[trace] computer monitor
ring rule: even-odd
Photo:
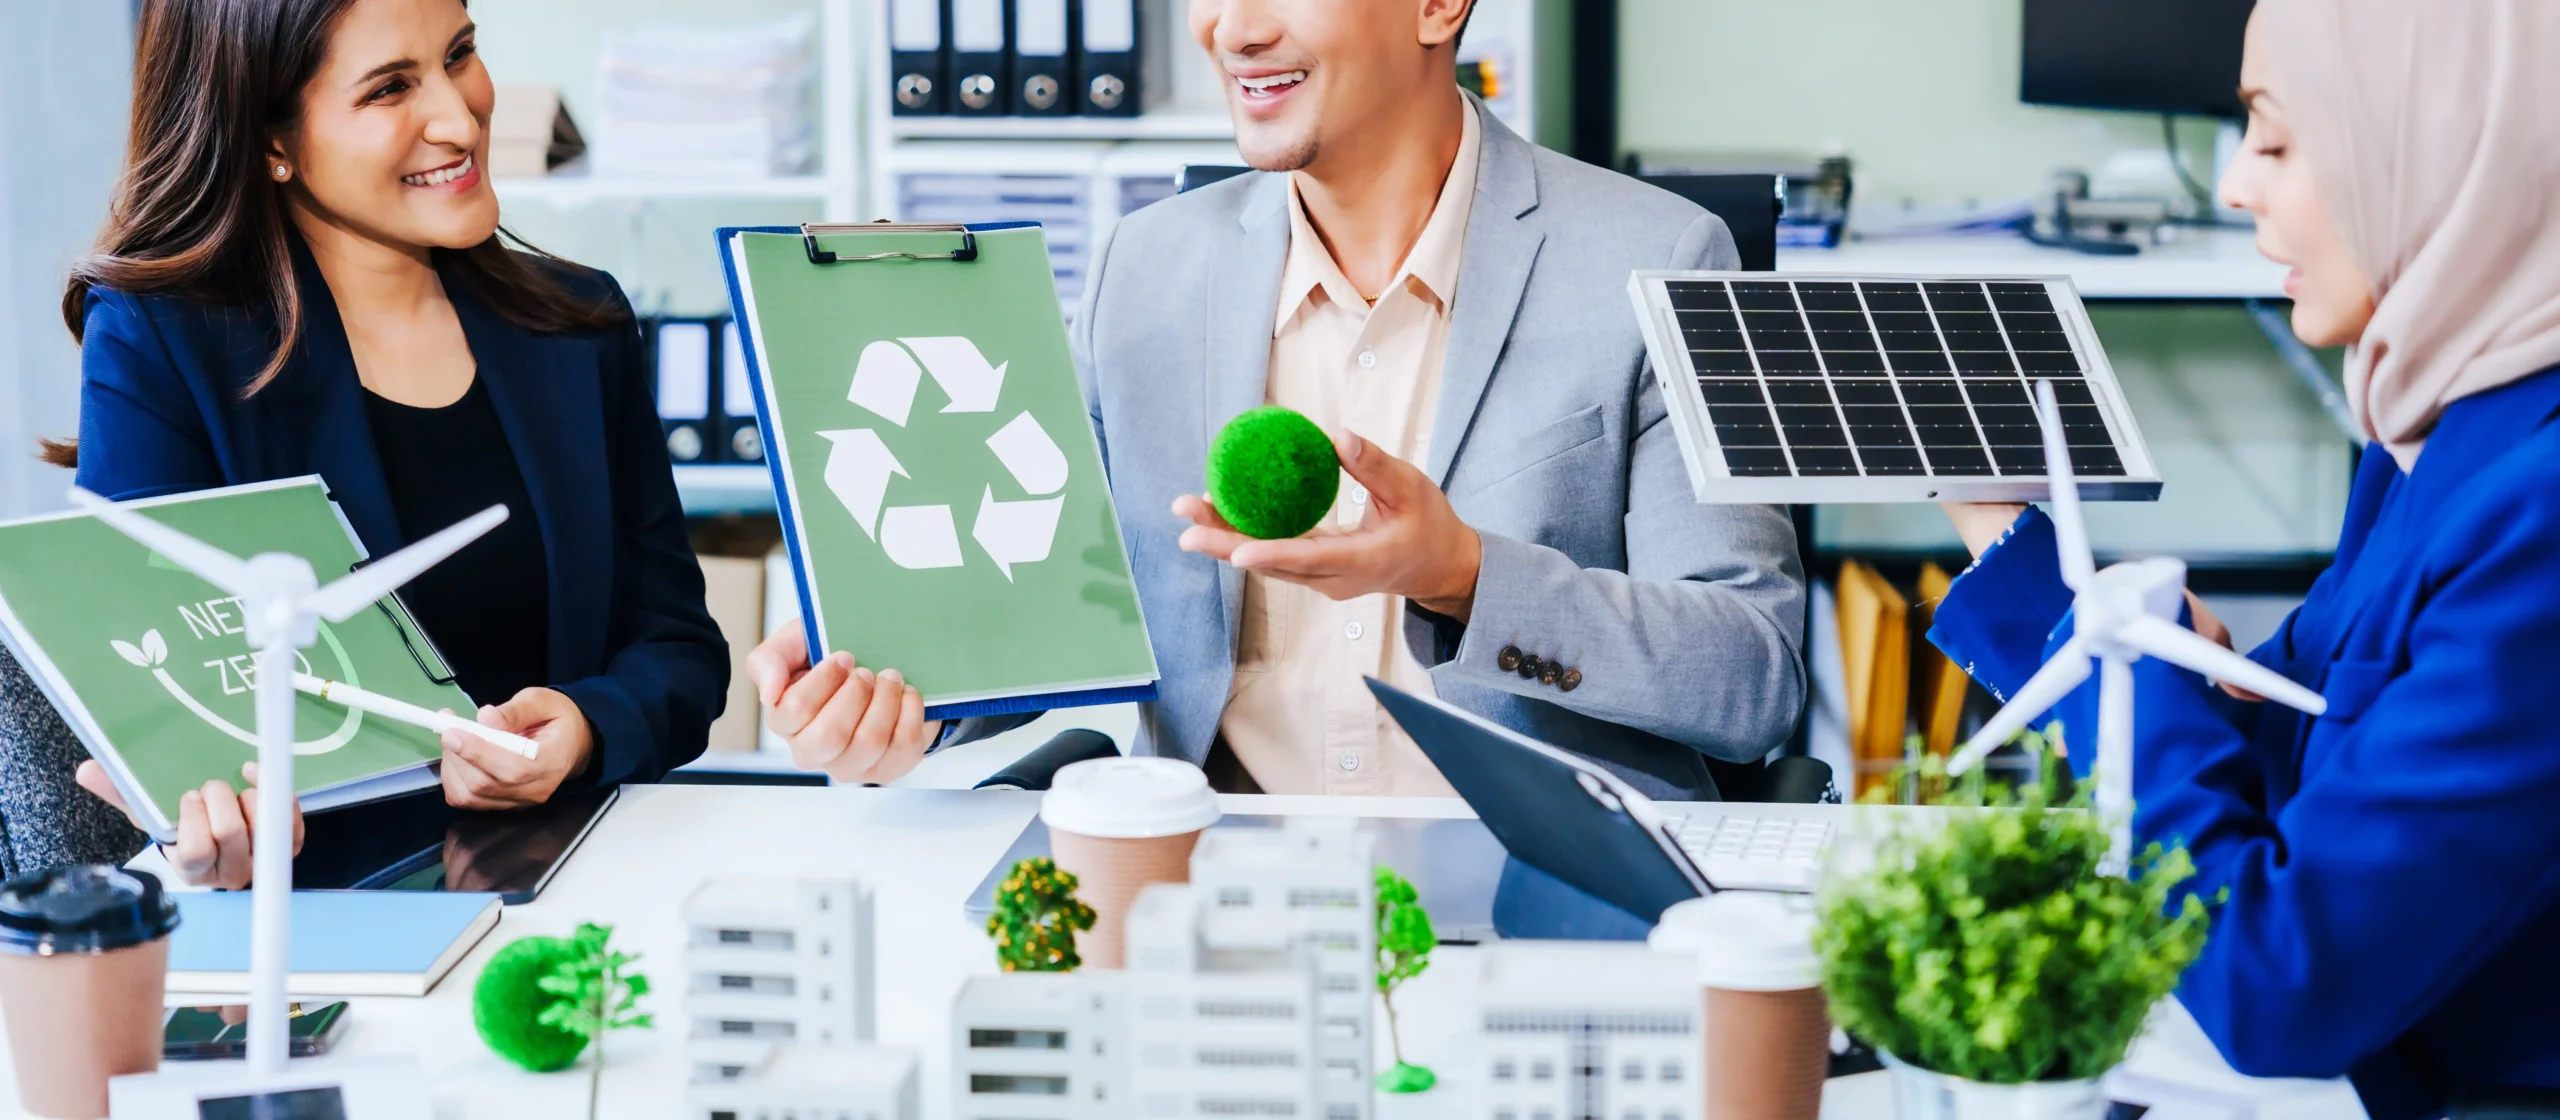
[[[2034,104],[2237,118],[2247,115],[2237,96],[2244,31],[2255,0],[2024,0],[2020,98]]]

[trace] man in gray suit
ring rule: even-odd
[[[1446,793],[1447,785],[1363,689],[1364,674],[1430,694],[1594,759],[1658,797],[1717,797],[1704,759],[1756,760],[1789,734],[1802,700],[1802,575],[1788,521],[1772,508],[1697,505],[1624,289],[1635,268],[1735,268],[1733,241],[1720,220],[1671,194],[1537,148],[1517,136],[1450,78],[1471,0],[1191,0],[1191,30],[1224,72],[1240,150],[1257,170],[1129,215],[1094,259],[1073,342],[1161,670],[1160,699],[1143,707],[1135,751],[1199,762],[1221,788],[1296,793]],[[1021,725],[1029,716],[928,724],[911,687],[840,652],[810,669],[797,624],[783,626],[752,658],[769,726],[788,737],[802,766],[868,782],[902,775],[926,749]],[[1197,495],[1209,442],[1232,417],[1264,403],[1294,407],[1333,433],[1350,481],[1324,525],[1296,541],[1253,541],[1236,533]]]

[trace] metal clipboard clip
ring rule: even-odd
[[[808,260],[814,265],[887,260],[948,260],[961,263],[975,262],[979,255],[973,233],[961,223],[895,223],[884,220],[871,223],[832,223],[804,224],[800,226]],[[901,251],[842,255],[820,248],[817,239],[820,235],[829,235],[877,232],[902,233],[959,233],[960,245],[950,252],[926,253]]]

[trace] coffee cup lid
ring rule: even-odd
[[[97,863],[60,868],[23,876],[0,885],[0,952],[34,955],[99,953],[156,940],[169,934],[178,924],[177,908],[154,875]]]
[[[1741,991],[1791,991],[1819,986],[1822,970],[1811,940],[1815,921],[1810,897],[1762,892],[1726,891],[1676,904],[1664,912],[1648,940],[1655,949],[1694,954],[1701,986]]]
[[[1051,828],[1093,837],[1138,839],[1177,835],[1201,830],[1216,822],[1222,813],[1201,769],[1181,760],[1151,757],[1115,757],[1077,762],[1058,770],[1042,803],[1040,818]]]

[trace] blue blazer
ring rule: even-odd
[[[2136,667],[2135,834],[2144,840],[2185,841],[2201,871],[2193,886],[2208,899],[2227,889],[2205,950],[2183,978],[2179,996],[2235,1068],[2254,1075],[2351,1078],[2375,1120],[2438,1116],[2450,1101],[2503,1089],[2560,1088],[2560,729],[2552,703],[2560,642],[2560,369],[2451,404],[2411,473],[2376,446],[2363,453],[2334,562],[2281,630],[2249,656],[2326,696],[2328,713],[2315,719],[2275,705],[2238,703],[2187,672],[2147,659]],[[2032,510],[1951,589],[1930,638],[1999,696],[2011,694],[2069,634],[2070,596],[2061,583],[2050,521]],[[2094,684],[2056,708],[2068,731],[2096,727]]]
[[[703,752],[709,724],[724,708],[729,667],[725,643],[706,611],[704,581],[688,540],[636,327],[575,335],[537,335],[494,314],[448,273],[445,285],[526,484],[548,559],[550,683],[577,703],[597,738],[595,762],[582,784],[651,781]],[[321,476],[370,554],[383,555],[404,545],[370,433],[361,387],[342,321],[324,279],[297,245],[305,320],[301,339],[277,379],[245,401],[240,391],[272,355],[277,329],[272,314],[175,297],[91,290],[85,317],[78,482],[110,498],[125,499],[313,474]],[[576,268],[562,275],[575,290],[628,307],[611,276]]]

